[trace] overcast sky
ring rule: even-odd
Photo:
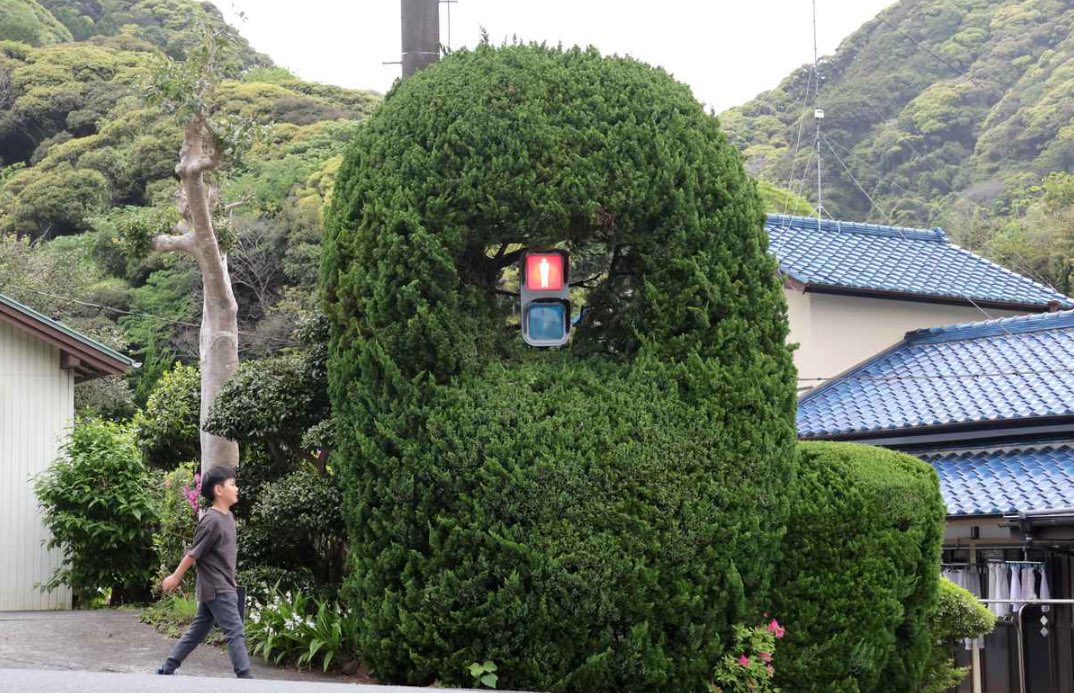
[[[625,54],[664,68],[693,88],[696,99],[720,112],[775,86],[793,69],[813,60],[812,0],[666,0],[643,2],[633,0],[459,0],[452,5],[441,4],[441,41],[448,44],[448,11],[450,6],[450,45],[455,49],[476,44],[483,26],[495,44],[517,35],[520,39],[572,45],[594,45],[604,53]],[[400,0],[213,0],[229,20],[260,51],[305,80],[385,92],[400,73],[400,66],[381,63],[400,60]],[[817,0],[818,45],[821,55],[833,53],[842,39],[894,0]]]

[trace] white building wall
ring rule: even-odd
[[[901,341],[907,332],[912,330],[1021,315],[1026,312],[985,309],[986,315],[974,307],[806,292],[785,288],[790,329],[788,341],[799,345],[793,354],[799,377],[799,392],[815,387]]]
[[[57,457],[66,429],[73,420],[74,375],[60,368],[59,350],[29,333],[0,321],[0,611],[66,609],[71,607],[71,595],[65,587],[43,594],[33,584],[46,582],[62,561],[59,550],[46,551],[43,544],[48,534],[41,521],[31,478],[44,469]]]

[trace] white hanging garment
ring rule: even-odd
[[[965,588],[977,597],[982,597],[981,590],[980,572],[975,566],[970,568],[966,569],[965,576]]]
[[[1010,573],[1010,594],[1009,599],[1014,600],[1011,605],[1011,613],[1016,615],[1022,604],[1018,601],[1023,598],[1022,592],[1021,577],[1022,570],[1020,566],[1011,566]]]
[[[1043,567],[1038,569],[1040,574],[1040,599],[1047,600],[1051,598],[1050,590],[1047,577],[1047,571]],[[1046,612],[1050,611],[1050,606],[1044,604],[1041,611]]]
[[[1036,573],[1036,568],[1031,568],[1027,567],[1022,569],[1022,585],[1021,598],[1028,600],[1037,600]]]
[[[989,599],[998,600],[1007,598],[1008,590],[1008,584],[1004,566],[999,563],[988,563],[989,574],[988,585],[988,593]],[[1000,603],[991,603],[988,608],[998,617],[1003,617],[1009,610],[1009,605]]]

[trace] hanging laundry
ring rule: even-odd
[[[981,583],[981,577],[979,569],[975,566],[965,570],[965,583],[964,587],[974,595],[979,598],[982,596]]]
[[[1018,600],[1023,599],[1021,582],[1022,574],[1022,567],[1014,564],[1010,569],[1010,590],[1009,599],[1014,600],[1010,608],[1011,613],[1016,614],[1022,605]]]
[[[995,562],[988,563],[988,598],[992,600],[1003,600],[1009,598],[1009,585],[1006,568],[1004,564]],[[1009,613],[1009,605],[1002,603],[991,603],[988,608],[998,617],[1003,617]]]
[[[1046,569],[1043,566],[1037,569],[1040,575],[1040,600],[1047,600],[1051,598],[1050,590],[1048,582]],[[1045,605],[1042,608],[1042,612],[1046,612],[1050,611],[1051,606]]]

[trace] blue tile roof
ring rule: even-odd
[[[928,297],[951,300],[969,298],[976,302],[1046,307],[1055,302],[1060,308],[1074,308],[1074,301],[1051,289],[952,244],[941,229],[928,230],[836,221],[774,214],[767,217],[766,228],[770,238],[769,251],[778,258],[782,273],[806,284],[844,290],[895,292],[914,297]]]
[[[800,438],[833,437],[854,433],[874,433],[919,427],[1074,415],[1074,311],[1064,311],[908,332],[904,341],[805,395],[799,401],[797,421]]]
[[[1074,508],[1074,446],[1064,443],[1054,445],[974,451],[919,453],[920,457],[931,463],[939,475],[941,491],[950,516],[994,515]]]

